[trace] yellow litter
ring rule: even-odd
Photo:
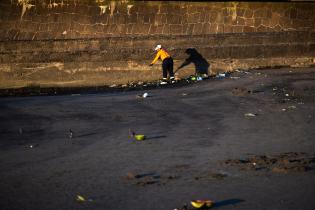
[[[195,208],[209,208],[213,206],[214,202],[210,200],[193,200],[192,202],[191,200],[191,205]]]
[[[86,200],[83,196],[79,195],[77,195],[76,200],[81,202],[85,202]]]

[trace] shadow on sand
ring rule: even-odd
[[[163,138],[167,137],[164,135],[151,135],[153,136],[148,136],[147,135],[146,140],[150,140]]]
[[[228,199],[220,201],[213,203],[215,204],[211,207],[214,208],[218,208],[223,206],[234,205],[245,201],[246,200],[238,199]]]

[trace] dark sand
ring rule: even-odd
[[[210,199],[216,202],[214,209],[244,209],[251,210],[294,209],[313,210],[315,205],[315,172],[314,168],[315,140],[315,68],[306,69],[282,69],[253,71],[249,74],[242,72],[233,74],[231,78],[206,80],[185,87],[165,88],[146,91],[152,97],[144,98],[135,97],[145,91],[77,95],[5,98],[0,98],[0,210],[86,209],[119,210],[171,210],[180,207],[194,199]],[[145,141],[136,142],[129,137],[129,128],[148,137]],[[75,199],[78,194],[87,200],[81,203]],[[69,140],[69,129],[73,130],[73,138]],[[246,117],[246,112],[255,115]]]

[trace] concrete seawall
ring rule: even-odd
[[[209,71],[210,75],[221,71],[232,71],[238,68],[246,69],[279,66],[303,66],[312,65],[315,54],[315,5],[310,3],[288,3],[215,2],[188,2],[130,1],[79,1],[70,0],[50,1],[46,0],[36,1],[29,0],[17,1],[4,0],[0,4],[1,13],[0,18],[0,88],[22,87],[27,85],[56,86],[79,86],[102,85],[140,80],[155,80],[161,76],[160,66],[156,65],[152,68],[147,67],[154,55],[152,48],[159,42],[170,51],[175,61],[175,68],[181,64],[187,57],[185,50],[189,48],[195,48],[210,64]],[[183,76],[194,73],[195,67],[191,64],[178,73]]]

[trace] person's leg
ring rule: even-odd
[[[172,58],[167,59],[169,60],[168,68],[170,79],[173,80],[174,78],[173,65],[174,65],[173,60]]]
[[[167,84],[167,63],[164,59],[164,61],[162,61],[162,65],[163,77],[163,81],[159,84]]]
[[[167,73],[168,65],[167,60],[164,60],[162,63],[163,78],[163,80],[166,80],[167,78]]]

